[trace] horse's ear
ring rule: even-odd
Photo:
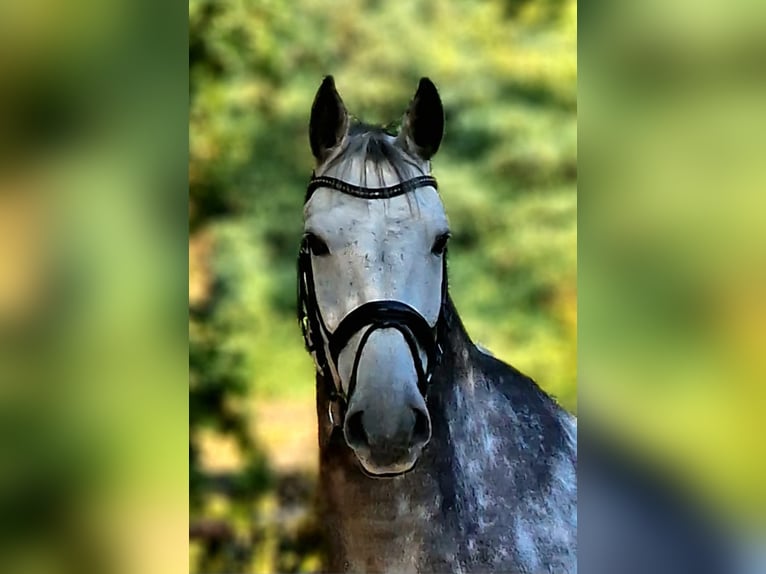
[[[343,142],[347,134],[349,121],[348,114],[341,98],[336,89],[333,77],[329,74],[324,79],[316,95],[312,106],[309,130],[309,137],[312,152],[319,165],[326,160],[334,149]]]
[[[444,110],[437,89],[430,79],[424,77],[420,79],[419,85],[414,97],[404,117],[401,130],[398,137],[400,144],[409,149],[424,160],[428,160],[438,151],[444,132]]]

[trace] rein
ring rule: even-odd
[[[298,259],[298,304],[297,313],[307,351],[313,356],[317,369],[325,382],[329,399],[329,419],[333,427],[342,427],[346,410],[356,386],[358,368],[364,347],[370,336],[377,330],[391,328],[399,330],[410,349],[418,380],[418,387],[422,395],[426,397],[435,368],[441,358],[442,348],[438,339],[439,326],[443,319],[443,310],[447,295],[446,252],[443,256],[443,263],[440,312],[436,322],[432,327],[417,310],[403,302],[394,300],[370,301],[355,308],[344,317],[333,333],[328,329],[322,317],[317,301],[310,250],[306,238],[301,243]],[[430,176],[419,176],[389,187],[375,188],[360,187],[332,177],[316,177],[312,175],[307,190],[305,202],[318,188],[329,188],[356,197],[367,199],[381,199],[395,197],[425,186],[431,186],[438,189],[436,180]],[[347,394],[343,390],[338,367],[339,355],[354,335],[362,330],[368,327],[361,337],[354,360]],[[426,353],[426,365],[421,361],[419,348]]]

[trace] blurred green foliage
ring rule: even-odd
[[[576,410],[576,211],[577,205],[576,4],[569,0],[415,1],[411,2],[349,1],[190,0],[190,243],[210,244],[208,256],[192,261],[192,283],[198,281],[191,328],[192,408],[192,442],[197,428],[212,425],[219,431],[244,438],[246,397],[313,397],[313,368],[295,322],[295,260],[301,231],[303,194],[313,163],[307,140],[308,118],[313,97],[324,74],[332,74],[351,114],[368,122],[387,123],[400,119],[422,75],[430,77],[439,87],[446,113],[446,136],[433,164],[453,232],[449,263],[451,293],[474,340],[534,378],[571,410]],[[277,557],[268,565],[254,558],[252,568],[309,569],[311,562],[293,559],[289,565]],[[268,485],[264,466],[263,482],[250,482],[253,499]],[[204,517],[211,513],[203,501],[192,513]],[[209,402],[201,394],[200,381],[206,381]],[[193,459],[192,476],[201,471]]]
[[[581,162],[588,174],[588,184],[580,193],[587,205],[580,218],[579,305],[583,319],[580,332],[580,407],[588,412],[589,425],[599,422],[633,448],[648,454],[683,477],[690,490],[696,490],[733,520],[766,526],[766,451],[762,428],[766,409],[766,321],[765,210],[766,84],[762,65],[766,44],[766,4],[762,3],[698,2],[683,0],[679,2],[609,3],[588,19],[579,51],[588,67],[581,76],[582,133],[588,133],[587,159]]]
[[[312,99],[323,75],[332,73],[351,112],[364,120],[384,123],[400,118],[421,76],[429,75],[440,89],[447,116],[446,138],[433,163],[453,229],[450,269],[451,291],[474,338],[534,377],[571,409],[575,408],[576,171],[576,10],[573,2],[348,2],[333,4],[310,0],[294,2],[192,0],[190,4],[191,144],[190,184],[192,233],[216,216],[217,267],[231,278],[239,301],[240,332],[232,333],[252,370],[252,389],[257,393],[312,392],[311,368],[294,325],[294,266],[300,232],[303,192],[313,163],[307,143],[307,122]]]

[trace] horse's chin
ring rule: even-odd
[[[367,477],[379,479],[395,478],[403,475],[414,469],[418,461],[419,457],[415,456],[410,460],[382,466],[374,464],[374,463],[361,457],[357,456],[361,470]]]

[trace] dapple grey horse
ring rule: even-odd
[[[449,295],[446,260],[449,225],[429,163],[441,144],[445,117],[439,94],[430,79],[422,78],[397,133],[351,121],[331,76],[327,76],[317,92],[311,112],[310,143],[316,165],[305,197],[303,238],[298,263],[299,319],[307,346],[315,361],[320,453],[319,498],[331,572],[493,572],[570,574],[576,572],[577,488],[577,421],[527,376],[473,344]]]

